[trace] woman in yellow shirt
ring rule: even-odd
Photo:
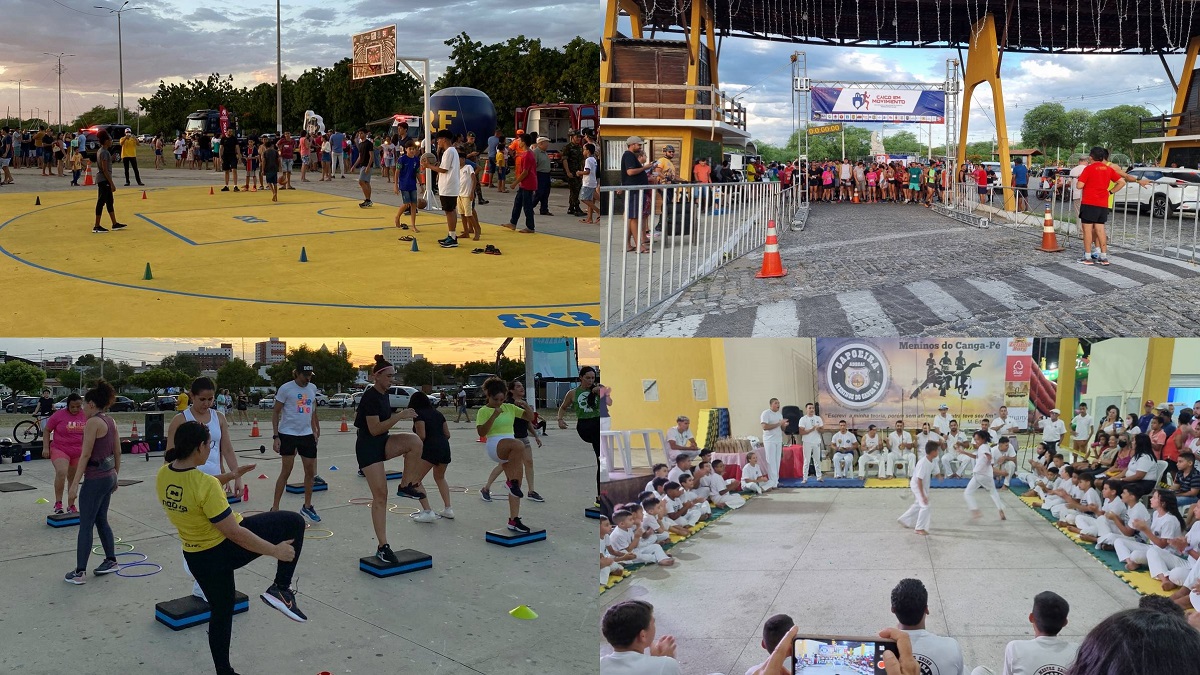
[[[499,378],[490,377],[483,384],[486,401],[477,414],[477,432],[480,438],[486,437],[488,456],[503,467],[509,492],[509,511],[508,530],[525,533],[531,530],[522,523],[519,516],[520,498],[524,496],[520,488],[527,451],[523,443],[515,437],[514,422],[518,417],[532,423],[535,418],[535,411],[506,402],[508,391],[507,384]]]
[[[245,518],[231,510],[222,485],[254,469],[256,465],[248,464],[218,476],[211,476],[195,469],[207,461],[209,450],[209,430],[199,422],[185,422],[175,431],[173,447],[167,450],[164,464],[157,474],[156,493],[168,518],[178,531],[186,561],[210,604],[209,647],[218,675],[237,675],[228,661],[235,594],[234,571],[265,554],[278,559],[274,583],[260,596],[262,600],[295,621],[303,622],[308,620],[298,607],[290,585],[303,544],[305,525],[301,514],[289,511],[266,512]]]

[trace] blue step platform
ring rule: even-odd
[[[155,607],[155,619],[173,630],[178,631],[208,622],[211,616],[210,605],[205,601],[192,595],[181,598],[157,603]],[[245,594],[235,591],[234,614],[244,613],[248,611],[249,605],[249,598]]]

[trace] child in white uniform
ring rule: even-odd
[[[650,497],[642,502],[643,510],[642,530],[654,533],[654,542],[659,543],[669,541],[671,534],[686,536],[690,533],[685,527],[677,525],[666,516],[666,500]]]
[[[711,514],[711,508],[707,499],[707,494],[703,495],[699,494],[695,489],[695,480],[691,474],[683,474],[680,478],[681,486],[683,490],[683,499],[695,503],[688,511],[689,516],[696,515],[697,521],[707,520]]]
[[[700,513],[692,508],[696,504],[684,498],[684,492],[681,485],[677,483],[668,483],[666,487],[667,503],[666,510],[668,516],[673,523],[690,528],[698,523],[700,519]]]
[[[1121,500],[1126,506],[1126,512],[1119,516],[1108,514],[1106,518],[1097,522],[1096,527],[1098,533],[1096,547],[1106,550],[1115,550],[1115,543],[1117,539],[1122,538],[1134,539],[1140,533],[1128,525],[1134,521],[1140,520],[1148,522],[1152,519],[1150,513],[1140,502],[1135,490],[1123,485],[1121,491]]]
[[[1099,492],[1092,485],[1093,477],[1091,473],[1077,471],[1074,477],[1074,488],[1065,499],[1065,504],[1061,506],[1057,512],[1053,512],[1060,524],[1070,526],[1075,524],[1078,517],[1082,514],[1094,515],[1100,513],[1102,502]]]
[[[1186,536],[1172,542],[1172,551],[1162,547],[1151,547],[1146,553],[1148,570],[1151,576],[1162,583],[1163,590],[1170,591],[1182,587],[1200,555],[1200,502],[1192,506],[1192,517],[1194,521]]]
[[[665,478],[667,477],[669,468],[666,464],[658,463],[653,466],[652,475],[645,488],[646,491],[654,491],[653,483],[654,479],[660,477]]]
[[[1064,506],[1066,502],[1061,493],[1067,492],[1073,487],[1075,471],[1074,467],[1070,465],[1063,465],[1059,470],[1058,476],[1049,489],[1043,488],[1039,493],[1043,498],[1042,508],[1048,510],[1053,514],[1056,508]]]
[[[1110,513],[1119,519],[1123,519],[1128,508],[1120,497],[1120,482],[1110,479],[1105,481],[1102,487],[1101,494],[1103,501],[1099,514],[1094,516],[1081,513],[1080,515],[1076,516],[1073,530],[1085,541],[1096,544],[1101,533],[1101,523],[1107,523]]]
[[[659,544],[642,540],[642,531],[639,523],[634,522],[634,517],[629,511],[617,511],[613,515],[616,527],[608,536],[608,552],[615,557],[632,553],[636,555],[636,562],[666,566],[674,565],[674,559],[667,555]]]
[[[981,488],[987,490],[998,510],[1001,520],[1006,520],[1005,509],[994,484],[993,451],[986,442],[990,437],[988,430],[981,429],[976,431],[973,437],[975,453],[961,453],[966,454],[974,459],[974,466],[971,479],[964,491],[964,499],[967,503],[973,519],[980,519],[982,515],[974,497],[974,491]]]
[[[750,490],[759,494],[763,494],[768,479],[763,473],[758,463],[757,453],[753,452],[749,452],[746,456],[747,464],[742,467],[741,480],[741,484],[742,490]]]
[[[601,543],[600,566],[600,586],[607,586],[610,575],[621,575],[625,568],[619,563],[623,561],[634,560],[637,555],[628,553],[617,556],[612,555],[608,550],[607,540],[613,529],[612,525],[608,518],[602,516],[600,520],[600,535]]]
[[[898,520],[905,528],[915,528],[916,534],[927,535],[929,530],[930,516],[929,486],[940,447],[940,441],[928,441],[925,447],[925,454],[913,470],[913,475],[910,480],[910,488],[914,495],[915,501]]]
[[[1160,547],[1171,553],[1176,554],[1180,552],[1170,541],[1182,536],[1184,520],[1178,509],[1175,493],[1165,488],[1158,488],[1151,493],[1150,502],[1153,513],[1151,521],[1139,520],[1130,522],[1130,526],[1141,535],[1136,539],[1119,538],[1114,541],[1114,548],[1119,559],[1126,563],[1126,568],[1133,572],[1147,562],[1147,550],[1153,547]]]
[[[850,478],[853,472],[853,465],[854,451],[860,446],[854,434],[848,431],[846,420],[839,420],[839,431],[832,436],[831,443],[834,449],[833,464],[834,478]]]
[[[882,451],[884,439],[878,432],[875,425],[870,425],[860,444],[862,450],[858,463],[860,479],[865,479],[866,466],[873,463],[877,468],[878,473],[877,477],[881,479],[885,477],[885,471],[887,464],[886,458]]]
[[[714,460],[711,466],[712,472],[702,478],[707,485],[712,503],[718,506],[732,509],[736,509],[745,505],[745,499],[739,494],[729,491],[730,483],[738,481],[724,479],[724,463],[719,460]]]

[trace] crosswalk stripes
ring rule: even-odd
[[[1156,268],[1162,271],[1168,271],[1182,278],[1192,278],[1200,274],[1200,266],[1188,259],[1152,256],[1139,253],[1122,253],[1122,260],[1136,263],[1144,266]]]
[[[1064,292],[1068,295],[1077,297],[1081,296],[1094,294],[1094,291],[1071,280],[1064,276],[1059,275],[1044,268],[1030,266],[1025,268],[1023,271],[1025,275],[1038,281],[1045,284],[1050,285],[1048,282],[1053,282],[1054,287]]]
[[[974,313],[951,295],[938,286],[936,282],[927,280],[908,283],[905,287],[909,290],[943,321],[950,322],[971,317]]]
[[[1040,306],[1039,302],[1022,297],[1014,287],[1003,281],[983,278],[967,278],[965,281],[989,296],[1008,309],[1015,310],[1019,309],[1030,310]]]
[[[1080,273],[1122,289],[1126,289],[1138,287],[1144,285],[1140,282],[1120,274],[1114,274],[1110,273],[1111,267],[1103,268],[1096,266],[1084,265],[1076,262],[1064,263],[1058,265],[1065,266],[1071,265],[1071,271]]]
[[[861,290],[838,294],[838,300],[855,335],[881,337],[898,335],[896,328],[888,318],[883,309],[870,290]]]

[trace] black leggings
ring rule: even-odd
[[[77,541],[77,570],[85,570],[93,545],[92,531],[94,526],[97,531],[106,557],[115,560],[114,536],[108,521],[108,510],[112,492],[117,480],[115,474],[111,476],[85,480],[80,487],[79,496],[79,512],[80,520]]]
[[[95,215],[100,216],[106,207],[109,213],[113,213],[114,209],[114,199],[113,192],[110,185],[104,182],[96,183],[98,189],[97,194],[97,201],[95,209]]]
[[[582,440],[591,444],[595,452],[597,461],[596,476],[597,486],[599,486],[600,478],[599,466],[600,452],[600,417],[587,419],[579,419],[577,422],[577,433]]]
[[[185,551],[184,557],[192,574],[201,587],[211,607],[211,618],[209,622],[209,647],[218,675],[224,675],[234,672],[229,662],[235,587],[234,571],[261,556],[245,549],[227,538],[215,547],[194,553]],[[292,562],[278,562],[274,584],[281,589],[290,587],[294,571],[299,560],[304,539],[305,526],[303,518],[298,512],[276,511],[258,514],[243,519],[240,525],[266,541],[276,544],[291,539],[296,555]]]

